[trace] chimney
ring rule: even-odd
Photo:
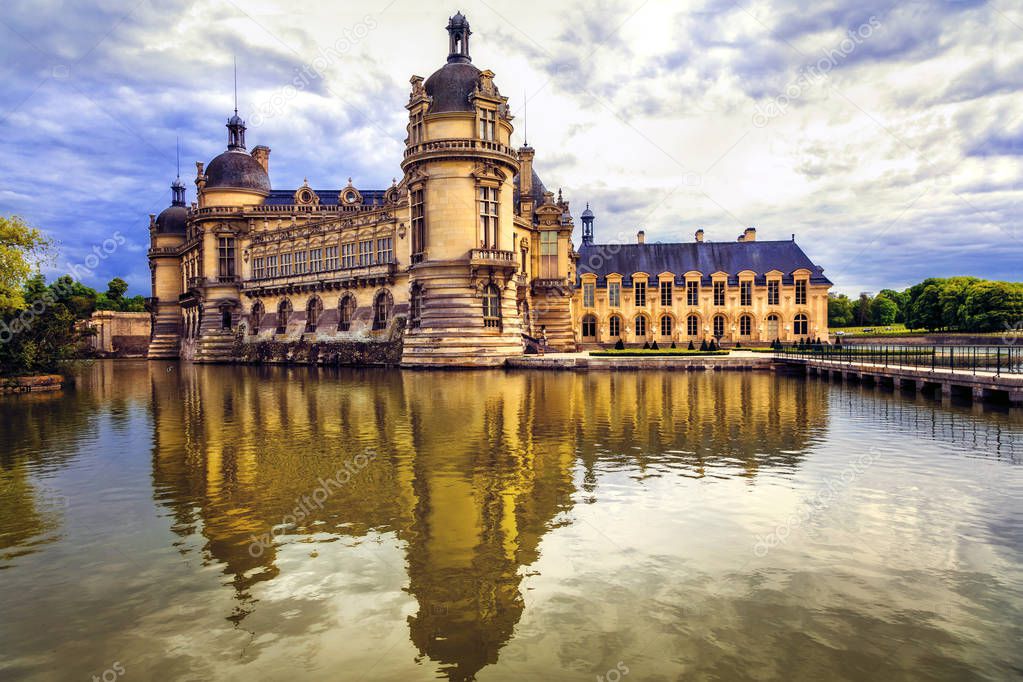
[[[534,148],[525,145],[518,150],[519,165],[520,205],[520,215],[532,222],[534,206],[532,179],[533,171],[533,161],[535,154]]]
[[[697,243],[702,243],[704,240],[704,230],[701,228],[696,231],[695,235],[695,239]]]
[[[640,244],[644,244],[645,242],[645,231],[640,229],[637,233],[637,243]]]
[[[745,229],[743,235],[740,237],[740,241],[747,242],[752,242],[756,241],[756,230],[753,226]]]
[[[266,173],[269,174],[269,160],[270,148],[259,144],[258,146],[254,147],[251,154],[263,168]]]

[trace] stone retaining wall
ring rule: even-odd
[[[513,368],[557,370],[627,370],[730,371],[771,370],[775,363],[773,357],[736,357],[722,356],[672,357],[668,356],[652,357],[529,356],[507,359],[506,366]]]
[[[37,375],[35,376],[29,376],[5,378],[0,378],[0,394],[39,392],[57,391],[61,389],[65,379],[59,375]]]

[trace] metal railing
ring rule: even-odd
[[[774,354],[778,357],[795,357],[812,360],[820,360],[849,365],[868,365],[897,368],[901,367],[934,372],[938,370],[965,374],[992,373],[997,376],[1023,374],[1023,346],[1000,345],[994,346],[884,345],[865,345],[843,346],[822,344],[784,346]]]

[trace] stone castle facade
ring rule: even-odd
[[[341,348],[346,344],[386,344],[397,349],[403,366],[496,366],[542,339],[552,349],[570,351],[591,344],[696,341],[716,337],[720,342],[788,340],[826,335],[828,280],[794,242],[755,242],[755,230],[747,230],[738,242],[680,244],[642,244],[596,244],[593,211],[582,212],[582,242],[578,251],[571,242],[575,223],[568,202],[546,189],[533,167],[535,150],[528,146],[512,148],[513,117],[490,72],[471,64],[469,22],[459,13],[450,19],[448,62],[427,79],[412,76],[402,178],[385,189],[361,189],[351,182],[337,189],[273,189],[270,182],[270,148],[246,146],[244,121],[236,113],[228,120],[228,148],[206,165],[197,162],[197,201],[187,207],[183,183],[174,181],[172,206],[150,219],[153,329],[148,357],[214,362],[240,360],[246,349],[261,345]]]

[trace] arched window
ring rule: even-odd
[[[804,314],[797,314],[794,319],[794,332],[796,336],[808,336],[808,317]]]
[[[772,340],[779,339],[779,334],[780,320],[779,316],[775,314],[772,314],[767,317],[767,337]]]
[[[485,327],[500,327],[501,321],[500,291],[495,284],[488,284],[484,290],[483,299],[483,315]]]
[[[713,318],[713,336],[719,339],[724,336],[725,332],[726,318],[722,315],[718,315]]]
[[[634,322],[635,330],[635,336],[638,338],[645,338],[647,331],[647,321],[645,315],[637,315]]]
[[[612,315],[609,319],[609,334],[612,338],[621,336],[621,318],[616,315]]]
[[[314,333],[317,329],[317,324],[320,316],[323,310],[323,306],[319,297],[315,296],[308,301],[306,311],[306,320],[305,333]]]
[[[338,331],[350,331],[351,327],[351,323],[355,313],[356,308],[354,296],[346,295],[341,298],[338,307],[339,319],[338,326]]]
[[[589,314],[583,317],[581,322],[582,330],[582,336],[584,340],[595,341],[596,337],[596,333],[597,321],[595,315]]]
[[[258,301],[253,304],[250,315],[251,330],[250,331],[251,334],[257,334],[264,314],[264,307],[261,301]]]
[[[418,283],[411,286],[410,293],[410,303],[409,326],[414,329],[419,328],[421,324],[422,305],[423,293],[422,286]]]
[[[277,315],[276,333],[281,334],[286,332],[288,321],[293,310],[290,300],[285,299],[278,304]]]
[[[672,326],[673,322],[670,315],[662,315],[660,319],[660,333],[662,337],[670,337],[672,334]]]
[[[373,326],[373,330],[381,330],[385,329],[388,323],[390,316],[392,301],[390,293],[385,290],[378,292],[374,300],[373,311],[374,311]]]
[[[744,315],[740,317],[739,324],[739,330],[740,336],[744,336],[746,337],[751,336],[752,330],[752,317],[748,315]]]
[[[224,306],[220,308],[221,316],[221,330],[230,330],[232,326],[232,314],[231,310],[229,306]]]
[[[696,337],[700,335],[699,322],[698,316],[694,315],[689,315],[687,318],[687,335],[690,337]]]

